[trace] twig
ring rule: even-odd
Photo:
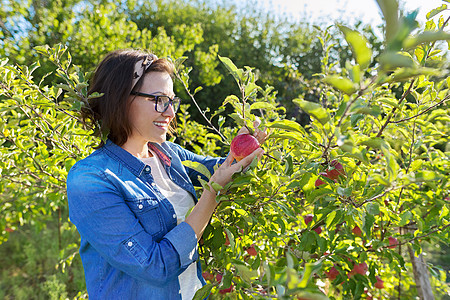
[[[189,90],[186,84],[185,83],[181,78],[177,70],[176,69],[175,74],[176,76],[182,84],[185,90],[196,107],[208,124],[210,128],[218,133],[222,139],[224,143],[229,144],[227,140],[223,135],[211,122],[206,116],[205,114],[201,109],[194,97]]]
[[[391,120],[397,109],[397,107],[394,107],[393,109],[387,118],[387,119],[376,136],[376,137],[380,137],[382,134],[384,130],[388,125],[390,122],[391,124]],[[400,105],[409,93],[410,93],[413,86],[416,80],[415,78],[410,84],[408,89],[402,96],[399,101],[398,105]]]
[[[444,99],[434,105],[419,113],[415,115],[401,120],[395,121],[390,122],[390,123],[394,123],[396,124],[401,122],[410,120],[424,114],[435,107],[440,105],[450,99],[450,95],[447,95]]]

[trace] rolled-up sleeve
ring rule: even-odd
[[[193,229],[186,223],[181,223],[166,234],[160,241],[156,242],[150,234],[146,232],[136,217],[127,205],[117,189],[105,176],[101,171],[89,166],[75,165],[69,173],[67,181],[67,190],[69,205],[69,214],[71,222],[76,226],[83,240],[91,246],[111,265],[135,278],[147,281],[151,284],[165,285],[169,281],[173,280],[177,276],[190,264],[198,259],[197,238]]]

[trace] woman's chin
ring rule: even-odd
[[[148,140],[148,141],[152,143],[156,143],[160,144],[166,142],[167,138],[166,140],[166,135],[163,136],[155,137],[154,137]]]

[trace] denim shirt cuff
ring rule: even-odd
[[[190,225],[185,222],[182,222],[165,235],[165,238],[168,239],[177,251],[179,255],[182,268],[186,267],[198,259],[198,244],[196,235],[194,231]]]

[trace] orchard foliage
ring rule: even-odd
[[[78,236],[67,218],[65,178],[70,167],[78,160],[88,155],[101,138],[96,129],[81,124],[77,114],[87,101],[87,89],[92,63],[113,47],[133,47],[138,40],[143,48],[151,47],[160,55],[173,56],[177,67],[178,88],[184,90],[189,105],[182,105],[178,117],[178,135],[171,139],[200,154],[225,155],[240,126],[251,128],[254,120],[259,119],[270,135],[264,144],[265,154],[260,162],[254,161],[249,169],[237,174],[233,183],[223,189],[217,199],[220,203],[201,240],[200,253],[207,285],[197,293],[197,300],[212,292],[210,299],[298,298],[303,299],[385,299],[391,297],[413,299],[417,294],[407,248],[419,255],[427,242],[449,244],[450,148],[449,83],[446,56],[439,41],[450,39],[445,31],[449,21],[438,16],[445,6],[430,12],[425,28],[418,28],[414,12],[401,17],[395,0],[378,0],[385,22],[383,47],[358,30],[341,24],[336,25],[352,56],[344,55],[340,64],[332,58],[332,50],[336,45],[330,28],[318,32],[318,42],[323,50],[317,73],[311,78],[302,78],[302,93],[297,94],[291,103],[310,117],[307,126],[287,117],[288,111],[280,104],[278,91],[269,85],[262,85],[259,71],[244,61],[235,63],[223,54],[217,45],[202,49],[203,29],[200,25],[177,25],[167,32],[162,25],[147,31],[127,19],[123,6],[115,6],[107,1],[93,14],[86,14],[87,23],[74,22],[76,30],[69,24],[75,11],[52,10],[57,13],[53,26],[63,26],[78,52],[74,53],[65,45],[37,46],[43,44],[54,44],[53,36],[41,35],[51,24],[44,20],[35,32],[34,50],[22,56],[40,57],[45,63],[22,64],[4,58],[0,59],[0,138],[1,243],[23,224],[42,230],[50,220],[57,223],[59,259],[56,266],[67,272],[81,267],[77,255]],[[223,100],[217,110],[196,99],[203,92],[196,80],[202,77],[204,87],[219,83],[208,77],[208,68],[217,71],[223,66],[228,72],[236,92],[219,95]],[[435,296],[439,297],[449,292],[445,271],[430,267],[430,278]],[[44,288],[52,298],[67,297],[59,278],[49,276]],[[21,49],[9,43],[2,51],[16,53]],[[193,119],[188,110],[194,108],[203,119]],[[105,32],[93,30],[99,23],[108,28]],[[189,64],[193,54],[198,65],[194,70]],[[311,102],[310,93],[317,95],[319,101]],[[114,37],[115,43],[104,42]],[[68,285],[71,279],[62,278]]]
[[[265,146],[266,156],[257,166],[239,176],[219,197],[220,205],[203,238],[206,275],[220,273],[219,279],[212,278],[203,290],[218,289],[219,294],[233,293],[243,298],[285,298],[300,297],[304,299],[337,298],[386,298],[397,295],[409,300],[417,295],[409,286],[414,283],[410,262],[405,258],[406,248],[411,247],[416,254],[421,253],[423,242],[449,242],[449,174],[449,79],[442,69],[446,58],[436,46],[436,41],[450,38],[444,30],[448,22],[441,17],[436,25],[430,18],[424,30],[416,30],[415,12],[399,18],[395,1],[379,1],[386,20],[384,48],[375,66],[371,68],[373,56],[371,46],[361,33],[342,25],[337,25],[353,52],[353,59],[347,61],[344,69],[332,68],[324,58],[320,76],[322,84],[321,103],[315,103],[299,98],[292,100],[311,117],[311,123],[305,127],[283,116],[284,109],[276,106],[274,92],[256,85],[256,76],[251,68],[238,69],[229,59],[220,58],[237,83],[240,93],[227,97],[221,109],[230,104],[235,112],[231,116],[238,126],[250,126],[257,116],[269,130],[270,134]],[[447,293],[445,272],[440,272],[431,279],[437,296]],[[338,172],[334,178],[325,177],[323,184],[316,185],[320,172],[336,170],[339,163],[346,173]],[[321,42],[324,49],[329,49],[330,35],[325,31]],[[227,141],[236,133],[234,129]]]

